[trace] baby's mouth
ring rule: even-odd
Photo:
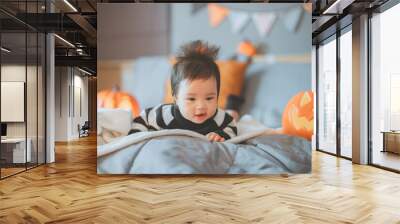
[[[199,113],[194,115],[196,116],[194,117],[199,118],[204,118],[206,115],[206,113]]]

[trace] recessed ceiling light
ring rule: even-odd
[[[93,74],[89,72],[78,67],[78,71],[79,70],[84,73],[89,75],[89,76],[93,75]]]
[[[342,14],[344,9],[354,2],[356,0],[337,0],[327,8],[322,14]]]
[[[4,47],[1,47],[1,51],[3,51],[7,53],[10,53],[12,51]]]
[[[67,1],[69,0],[63,0],[74,12],[78,12],[78,10],[69,2]]]
[[[60,36],[56,34],[53,35],[65,43],[73,48],[75,48],[75,45],[74,45],[65,39]]]

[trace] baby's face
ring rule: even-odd
[[[190,81],[186,79],[180,82],[178,92],[176,98],[176,102],[182,115],[187,119],[195,123],[202,123],[214,115],[217,109],[217,86],[215,78],[211,78],[206,80],[199,79]]]

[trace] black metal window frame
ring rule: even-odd
[[[25,34],[25,67],[24,104],[25,135],[25,169],[11,174],[6,176],[2,176],[2,167],[0,167],[0,180],[2,180],[27,171],[31,169],[36,168],[47,163],[47,98],[47,33],[39,30],[23,22],[25,29],[23,33]],[[36,163],[32,166],[28,167],[27,160],[27,146],[28,148],[27,139],[27,86],[27,73],[28,53],[27,55],[28,47],[28,29],[36,33],[36,94],[37,99],[36,116],[36,138],[37,142]],[[39,143],[38,139],[39,131],[39,105],[39,86],[38,77],[39,73],[38,69],[39,63],[39,33],[44,34],[42,43],[44,48],[43,55],[42,57],[44,61],[44,66],[42,70],[42,81],[44,84],[44,97],[43,102],[44,116],[42,121],[44,124],[44,137],[43,135],[44,142],[43,149],[44,155],[44,159],[43,163],[39,163]],[[3,33],[0,28],[0,46],[1,44],[1,37]],[[27,4],[25,4],[25,17],[27,14]],[[2,60],[1,53],[0,55],[0,69]],[[38,8],[39,0],[36,0],[37,6],[37,12]],[[0,145],[0,159],[1,157],[1,143]],[[0,82],[1,80],[1,68],[0,70]],[[4,12],[8,14],[7,11],[1,10]],[[17,19],[19,23],[22,21]],[[47,6],[46,11],[47,13]],[[27,3],[27,1],[24,2]]]
[[[341,155],[341,129],[340,106],[340,78],[341,74],[340,59],[340,37],[346,33],[351,31],[351,23],[342,28],[338,26],[336,32],[331,35],[320,41],[316,45],[316,66],[315,68],[316,80],[316,137],[315,142],[316,140],[316,150],[324,153],[342,158],[349,160],[352,160],[352,158],[345,156]],[[319,80],[320,82],[319,73],[319,49],[321,44],[325,44],[331,41],[336,41],[336,61],[335,59],[336,67],[336,153],[329,152],[319,147],[319,103]]]

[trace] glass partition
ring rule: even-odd
[[[27,70],[26,61],[27,57],[26,46],[26,32],[4,33],[1,34],[1,44],[2,48],[1,53],[1,104],[0,108],[1,112],[1,121],[3,128],[1,143],[1,175],[4,177],[26,170],[26,162],[31,162],[31,151],[26,151],[26,109],[26,100],[26,80]]]
[[[0,78],[1,84],[0,88],[1,96],[0,115],[2,137],[0,147],[0,177],[1,179],[37,166],[37,165],[45,163],[45,61],[46,57],[45,46],[46,42],[44,34],[32,27],[15,18],[12,13],[8,14],[1,10],[0,15],[0,35],[1,55],[0,59],[1,73]],[[44,1],[8,1],[6,2],[0,1],[0,7],[7,10],[14,10],[16,17],[21,16],[25,13],[39,13],[43,12]]]

